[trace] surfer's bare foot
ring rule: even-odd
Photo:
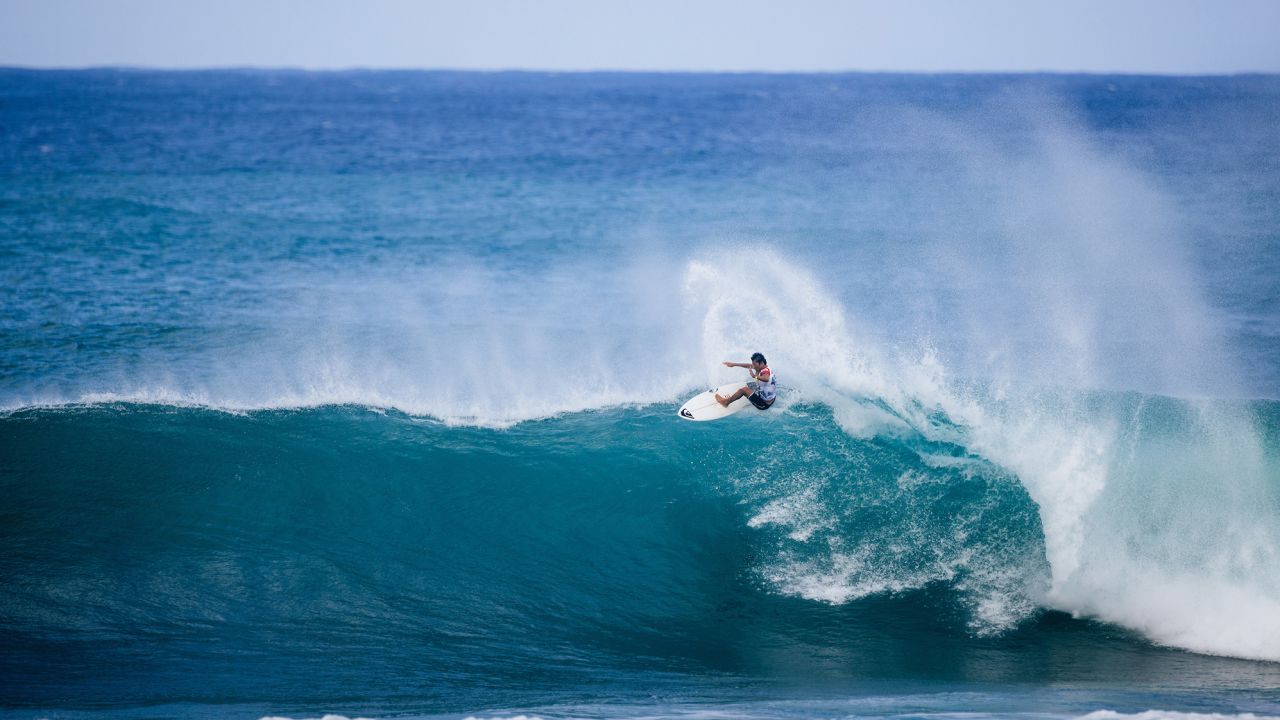
[[[714,397],[719,404],[726,407],[729,403],[728,399],[721,396],[717,393]]]

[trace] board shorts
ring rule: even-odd
[[[770,407],[770,403],[762,398],[759,393],[753,393],[747,398],[758,410],[765,410]]]

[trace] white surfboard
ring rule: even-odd
[[[678,411],[678,415],[684,419],[696,421],[709,421],[723,418],[736,413],[752,405],[746,397],[740,398],[727,406],[720,405],[713,396],[717,393],[725,397],[746,386],[748,382],[742,381],[723,385],[717,388],[702,393],[688,400]]]

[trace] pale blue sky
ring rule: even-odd
[[[1170,73],[1280,72],[1280,0],[883,0],[879,2],[824,0],[685,0],[591,1],[586,0],[418,2],[395,0],[0,0],[0,66],[69,67],[116,65],[175,68],[246,66],[324,69],[363,67],[492,69],[786,71],[1060,71]]]

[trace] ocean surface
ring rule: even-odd
[[[787,718],[821,717],[1183,719],[1280,715],[1280,77],[585,74],[402,72],[51,72],[0,69],[0,717],[11,718]],[[674,411],[687,396],[746,374],[719,364],[763,351],[783,387],[776,406],[712,423],[686,423]]]

